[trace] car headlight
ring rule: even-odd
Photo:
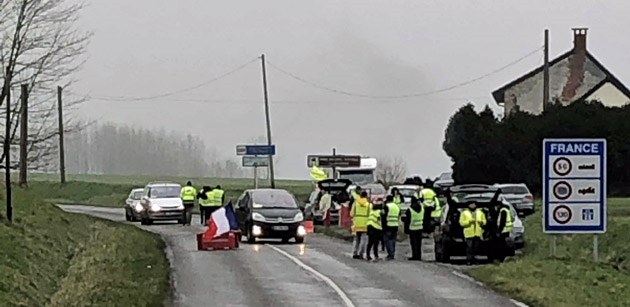
[[[264,216],[262,214],[254,212],[253,214],[252,212],[252,218],[254,221],[258,221],[263,222],[266,220]]]
[[[306,231],[304,227],[305,226],[300,225],[297,230],[297,234],[298,236],[302,236],[302,237],[306,235]]]
[[[151,207],[151,211],[155,212],[159,212],[161,209],[161,207],[159,205],[155,204],[151,204],[150,209]]]
[[[257,225],[253,225],[252,228],[252,235],[256,236],[260,236],[262,233],[262,229],[261,227]]]
[[[135,206],[136,213],[137,212],[142,212],[144,208],[140,203],[137,203]]]
[[[295,222],[299,222],[303,221],[304,217],[302,212],[299,212],[295,215],[294,220]]]

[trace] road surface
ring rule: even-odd
[[[516,302],[498,294],[449,267],[427,262],[407,262],[404,255],[398,255],[397,261],[372,263],[351,259],[349,243],[317,235],[310,235],[304,244],[280,244],[276,242],[249,245],[244,243],[239,250],[197,251],[195,234],[204,230],[201,225],[185,226],[166,223],[139,227],[160,234],[167,243],[173,278],[175,306],[438,306],[442,307],[453,306],[471,307],[476,306],[516,306]],[[65,211],[87,214],[124,223],[124,209],[82,206],[61,206]],[[192,220],[198,223],[199,217]]]

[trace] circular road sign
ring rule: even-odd
[[[553,169],[555,173],[559,176],[565,176],[569,174],[571,172],[572,168],[572,164],[570,160],[565,157],[561,157],[554,160],[553,165]]]
[[[569,198],[571,196],[572,192],[572,188],[567,181],[560,181],[553,185],[553,194],[556,199],[561,200],[565,200]]]
[[[558,205],[553,211],[553,218],[557,223],[561,224],[565,224],[569,222],[571,220],[572,216],[572,212],[570,208],[568,206],[564,205]]]

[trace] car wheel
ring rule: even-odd
[[[131,218],[129,210],[126,209],[125,212],[125,220],[129,222],[130,221],[132,220],[132,216]]]
[[[286,237],[284,238],[282,238],[282,242],[283,244],[287,244],[289,242],[290,238]]]
[[[295,242],[298,244],[302,244],[304,242],[304,238],[302,237],[295,237]]]
[[[141,218],[141,225],[148,225],[147,219],[143,218]]]
[[[252,244],[256,242],[256,238],[252,235],[251,231],[251,227],[248,227],[247,232],[247,242],[251,244]]]

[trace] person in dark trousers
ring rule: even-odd
[[[409,235],[409,239],[411,247],[412,256],[407,260],[414,261],[421,261],[422,240],[424,223],[426,215],[423,207],[416,197],[411,197],[411,206],[407,209],[403,218],[405,233]]]
[[[400,214],[400,207],[394,203],[393,195],[389,195],[386,199],[385,205],[382,211],[381,220],[383,226],[384,242],[388,255],[386,260],[395,260],[395,254],[396,242],[399,224]]]
[[[496,250],[496,254],[495,258],[500,261],[504,261],[506,257],[510,254],[508,245],[507,241],[513,226],[513,218],[511,213],[510,208],[506,202],[502,200],[502,204],[499,209],[499,212],[497,220],[497,226],[495,234]]]
[[[367,252],[367,260],[371,262],[372,258],[375,262],[379,260],[378,252],[379,242],[381,242],[383,238],[382,226],[381,215],[382,205],[372,205],[370,210],[367,227],[368,239]],[[370,257],[370,252],[373,248],[373,252],[374,258]]]
[[[205,226],[210,214],[209,209],[212,202],[211,195],[213,189],[209,186],[204,186],[199,192],[197,196],[198,201],[199,205],[200,217],[200,224]]]
[[[182,200],[183,204],[185,208],[185,215],[183,225],[191,226],[192,211],[194,207],[197,194],[197,190],[193,186],[191,181],[188,181],[186,185],[181,189],[180,196]]]

